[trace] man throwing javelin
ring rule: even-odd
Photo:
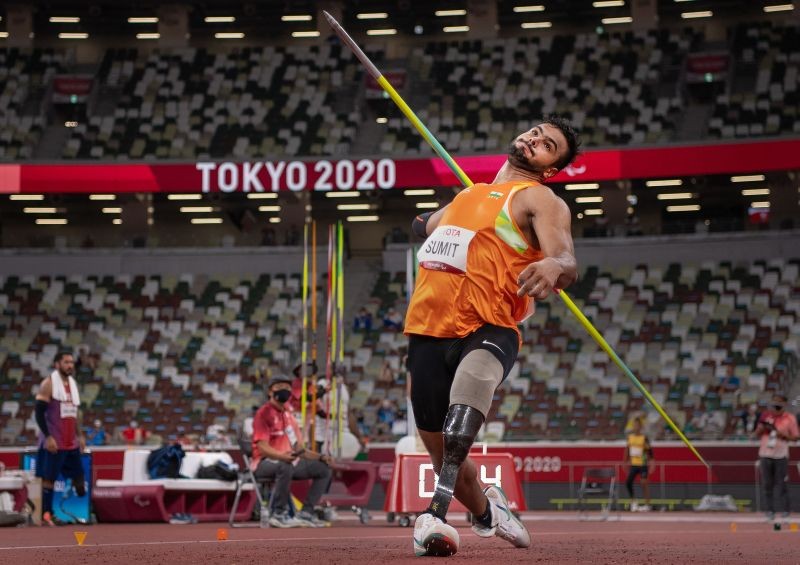
[[[36,463],[36,475],[42,479],[42,525],[54,526],[62,524],[53,514],[53,494],[54,483],[60,473],[72,480],[76,493],[79,497],[85,494],[85,479],[80,454],[85,448],[85,443],[79,422],[79,406],[80,402],[77,384],[73,376],[74,370],[74,361],[72,353],[59,352],[54,359],[55,370],[43,381],[35,398],[35,418],[40,431],[40,437]]]
[[[521,548],[530,546],[530,536],[523,524],[510,512],[504,492],[494,485],[483,489],[468,453],[490,409],[494,391],[508,375],[517,357],[521,336],[516,326],[533,314],[535,300],[543,300],[554,290],[568,287],[577,277],[569,207],[542,183],[574,160],[580,141],[567,121],[553,116],[518,136],[510,146],[508,159],[491,184],[476,184],[460,192],[450,204],[440,210],[415,217],[411,229],[426,240],[418,254],[420,272],[406,318],[405,332],[409,337],[408,369],[411,375],[411,399],[417,427],[439,478],[430,506],[415,520],[414,549],[417,556],[445,556],[455,554],[460,543],[457,531],[444,520],[453,495],[466,506],[473,516],[472,530],[480,537],[498,536]]]

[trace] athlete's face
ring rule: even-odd
[[[60,361],[56,362],[55,366],[58,371],[64,376],[72,376],[74,372],[74,360],[72,355],[65,355]]]
[[[528,171],[541,174],[546,179],[556,174],[559,170],[555,165],[561,158],[567,154],[568,148],[567,140],[561,130],[549,124],[538,124],[531,129],[519,135],[510,145],[508,161],[513,165]]]

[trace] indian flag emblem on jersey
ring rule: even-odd
[[[500,192],[495,191],[491,191],[488,196],[491,198],[496,199],[502,198],[504,194]]]

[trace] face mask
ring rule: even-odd
[[[291,395],[291,391],[289,390],[284,389],[273,392],[273,396],[277,402],[282,404],[286,402],[290,399]]]
[[[776,411],[781,411],[783,408],[783,406],[781,405],[773,405],[772,408]]]

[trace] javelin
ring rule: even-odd
[[[474,184],[424,124],[411,109],[388,81],[344,29],[327,11],[323,11],[328,22],[339,38],[348,46],[370,74],[392,99],[407,118],[434,150],[445,162],[466,188]],[[701,462],[708,468],[708,464],[660,405],[611,347],[599,332],[563,290],[554,289],[570,311],[576,316],[585,329],[631,381],[696,457]]]

